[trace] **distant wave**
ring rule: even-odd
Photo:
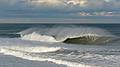
[[[18,33],[21,35],[21,39],[26,40],[38,41],[49,42],[62,42],[67,43],[82,44],[102,44],[114,41],[118,39],[120,39],[114,35],[113,35],[109,32],[106,30],[98,28],[88,27],[72,27],[74,28],[68,27],[58,27],[54,28],[44,28],[46,29],[38,28],[30,28],[21,32]]]

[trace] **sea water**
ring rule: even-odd
[[[120,24],[39,24],[35,23],[29,24],[22,23],[20,24],[0,24],[0,54],[1,54],[5,56],[11,56],[29,61],[34,61],[32,62],[40,61],[51,62],[60,65],[60,64],[64,65],[68,67],[119,67],[120,65],[120,44],[119,46],[120,40]],[[5,66],[0,66],[3,67]]]

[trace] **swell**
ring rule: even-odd
[[[19,38],[20,36],[20,34],[12,33],[2,33],[1,35],[0,33],[0,38]]]

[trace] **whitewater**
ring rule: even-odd
[[[4,28],[0,28],[1,29],[0,32],[2,32],[2,34],[0,34],[0,54],[2,54],[6,56],[11,56],[22,59],[35,62],[35,61],[51,62],[59,65],[63,65],[67,67],[119,67],[120,65],[120,47],[119,43],[120,43],[119,33],[120,33],[119,29],[120,25],[108,24],[107,24],[103,26],[103,24],[99,25],[95,24],[97,25],[92,24],[90,26],[89,24],[86,26],[81,24],[79,25],[64,25],[63,23],[63,25],[37,24],[21,24],[17,27],[16,28],[16,24],[11,24],[11,26],[8,23],[8,26],[9,28],[2,30]],[[11,27],[14,27],[14,30],[9,27],[13,26]]]

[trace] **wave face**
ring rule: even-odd
[[[83,44],[100,44],[107,43],[116,39],[116,36],[112,35],[111,33],[106,30],[98,28],[88,27],[58,27],[54,28],[55,27],[51,28],[47,28],[43,29],[37,28],[30,28],[19,33],[20,35],[21,33],[21,39],[26,40],[38,41],[49,42],[61,42],[68,43]]]

